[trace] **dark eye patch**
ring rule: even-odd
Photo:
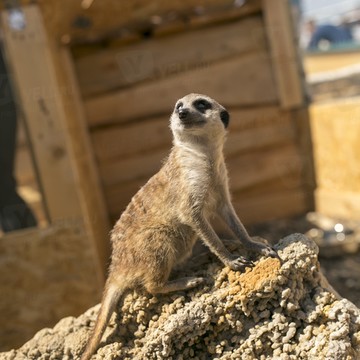
[[[209,109],[212,109],[212,104],[208,101],[204,99],[199,99],[194,101],[193,105],[199,112],[204,113]]]
[[[179,102],[176,106],[176,110],[180,109],[179,108],[183,107],[183,103],[181,102]]]
[[[223,123],[225,128],[227,128],[230,120],[230,116],[228,112],[225,110],[224,110],[220,112],[220,118]]]

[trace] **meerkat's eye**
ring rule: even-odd
[[[212,104],[208,101],[204,99],[199,99],[194,101],[193,105],[199,112],[203,113],[207,112],[205,111],[212,108]]]
[[[176,110],[181,109],[179,108],[183,107],[183,103],[181,102],[179,102],[176,106]]]

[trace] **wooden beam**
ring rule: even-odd
[[[169,127],[169,115],[152,118],[138,122],[133,122],[122,124],[120,119],[117,125],[92,130],[92,139],[95,151],[100,167],[111,162],[120,161],[137,154],[147,155],[152,151],[166,147],[170,149],[172,136]],[[228,154],[272,144],[284,140],[289,140],[295,136],[295,128],[289,113],[280,111],[275,106],[266,106],[249,109],[229,109],[231,116],[231,121],[229,131],[229,136],[225,148]]]
[[[271,147],[283,143],[291,143],[296,136],[296,129],[288,111],[281,111],[278,107],[272,106],[259,106],[249,109],[237,109],[235,110],[229,109],[231,118],[229,129],[228,139],[225,145],[225,154],[228,159],[241,153],[259,149],[266,147]]]
[[[228,159],[227,163],[229,171],[231,189],[236,192],[241,191],[257,186],[259,190],[263,183],[265,188],[268,182],[277,179],[280,183],[293,174],[296,178],[301,178],[302,164],[297,148],[292,143],[282,145],[273,147],[264,151],[260,151],[248,153]],[[132,179],[125,179],[124,175],[120,174],[120,169],[114,169],[117,175],[114,175],[108,179],[109,185],[105,187],[105,194],[110,214],[112,215],[121,213],[137,190],[146,183],[151,176],[157,171],[160,166],[160,162],[151,168],[145,165],[143,171],[133,168],[131,169],[134,175]],[[135,163],[141,167],[141,158]],[[124,172],[130,169],[130,161],[126,164],[128,167]],[[122,181],[115,183],[115,179],[122,179]],[[287,190],[286,183],[284,183],[284,190]]]
[[[79,198],[74,185],[75,180],[69,153],[67,147],[65,131],[63,124],[65,115],[61,98],[61,90],[58,85],[46,34],[41,15],[36,5],[23,8],[26,24],[23,30],[17,30],[10,27],[8,19],[9,13],[5,11],[1,13],[4,45],[7,59],[11,69],[20,103],[29,132],[31,144],[35,155],[37,168],[47,210],[51,221],[62,220],[66,218],[77,218],[81,216]]]
[[[297,42],[292,21],[288,0],[263,0],[263,8],[266,27],[266,32],[268,36],[272,61],[273,70],[275,74],[275,79],[280,100],[281,106],[288,109],[302,106],[304,103],[304,90],[300,59],[297,48]]]
[[[107,211],[106,212],[85,121],[80,98],[70,59],[65,48],[61,48],[54,40],[48,38],[38,6],[31,5],[23,7],[26,23],[25,29],[17,30],[10,27],[8,21],[8,12],[3,12],[2,19],[5,47],[7,56],[12,68],[17,91],[29,132],[45,200],[52,223],[57,222],[77,221],[84,226],[93,252],[99,277],[103,282],[109,252]]]
[[[66,114],[64,121],[73,163],[77,182],[76,184],[79,194],[82,213],[85,221],[85,226],[93,243],[98,258],[100,262],[100,268],[102,279],[105,280],[110,257],[110,246],[109,237],[110,225],[108,211],[106,207],[101,180],[99,176],[98,170],[86,120],[74,69],[69,49],[54,43],[53,53],[59,81],[60,88],[69,90],[63,92],[62,96]]]
[[[297,147],[293,144],[289,143],[288,144],[277,146],[267,150],[244,154],[230,159],[227,162],[229,173],[231,187],[234,191],[241,190],[252,187],[258,186],[271,180],[277,179],[281,182],[281,178],[290,174],[296,174],[300,177],[302,166],[301,159],[299,155]]]
[[[156,149],[167,146],[170,148],[171,144],[171,133],[169,127],[169,117],[160,117],[146,121],[130,123],[123,126],[113,126],[108,128],[96,130],[92,134],[92,139],[95,152],[99,163],[103,164],[104,163],[128,156],[132,154],[141,153],[143,154]]]
[[[135,155],[130,157],[120,157],[116,160],[111,162],[104,162],[99,164],[99,168],[103,184],[105,189],[110,186],[139,179],[143,179],[144,183],[154,174],[160,169],[163,161],[170,152],[170,143],[169,146]]]
[[[259,222],[293,216],[302,214],[307,211],[306,198],[303,189],[292,189],[290,190],[282,190],[279,192],[274,193],[274,192],[258,195],[254,195],[254,197],[244,200],[242,196],[234,192],[233,199],[233,204],[238,215],[243,222],[247,224],[259,223]]]
[[[274,84],[270,58],[266,51],[259,51],[246,54],[202,67],[154,81],[89,99],[85,101],[85,108],[90,127],[130,121],[136,119],[163,115],[168,117],[177,99],[191,92],[204,93],[216,99],[222,104],[227,107],[273,104],[277,102],[276,88]]]
[[[208,66],[212,63],[231,57],[255,51],[260,51],[266,48],[266,41],[263,22],[260,16],[254,16],[239,21],[194,31],[188,31],[170,36],[149,39],[142,42],[126,46],[113,46],[107,49],[83,56],[75,60],[77,74],[82,95],[86,97],[120,88],[128,87],[143,81],[152,81],[183,72]],[[240,36],[246,33],[250,36]]]
[[[301,174],[302,172],[302,185],[307,197],[307,205],[308,211],[313,211],[315,208],[314,193],[316,186],[316,181],[314,159],[314,152],[312,140],[312,134],[310,124],[310,117],[308,107],[302,107],[304,108],[290,110],[293,119],[296,133],[297,134],[296,141],[301,159],[302,165]]]
[[[261,0],[255,0],[247,1],[240,6],[234,6],[234,2],[230,0],[184,0],[180,1],[152,0],[150,4],[148,0],[130,0],[124,1],[108,0],[94,1],[90,8],[84,9],[80,0],[37,0],[50,34],[57,42],[61,39],[75,43],[92,43],[105,40],[121,38],[124,30],[131,33],[140,33],[147,29],[154,28],[155,33],[165,31],[176,24],[182,30],[188,27],[204,26],[216,22],[247,16],[261,11]],[[17,0],[18,4],[25,5],[33,4],[35,0]],[[161,19],[161,24],[155,25],[151,19],[155,16]],[[0,9],[3,9],[8,2],[1,1]],[[201,15],[194,9],[198,8],[204,11]]]
[[[119,125],[103,129],[93,130],[92,137],[95,151],[103,184],[105,188],[109,186],[136,179],[150,177],[159,168],[161,161],[170,152],[171,144],[171,133],[169,127],[169,121],[166,116],[145,121]],[[225,155],[228,160],[242,153],[261,149],[265,147],[273,147],[280,144],[288,144],[295,140],[296,136],[295,126],[288,111],[280,111],[275,105],[249,109],[229,109],[231,116],[231,120],[228,137],[225,147]]]

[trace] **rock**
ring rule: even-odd
[[[358,359],[360,355],[360,310],[347,300],[339,298],[326,283],[321,275],[317,258],[318,249],[315,243],[301,234],[294,234],[283,239],[276,246],[282,261],[272,258],[260,258],[253,269],[248,269],[243,273],[224,268],[213,258],[205,264],[183,272],[206,276],[207,284],[202,288],[155,297],[141,292],[129,292],[119,304],[117,312],[112,318],[94,359],[178,359],[242,359],[246,360],[294,359]],[[0,354],[0,359],[10,360],[15,359],[76,359],[81,352],[95,320],[99,304],[77,318],[70,317],[62,320],[52,329],[43,329],[19,349]]]

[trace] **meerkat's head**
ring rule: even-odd
[[[226,109],[214,100],[206,95],[196,94],[188,94],[177,101],[173,112],[170,119],[170,124],[175,140],[185,141],[188,139],[192,142],[195,136],[197,139],[216,140],[222,140],[225,138],[226,130],[228,126],[230,117]]]

